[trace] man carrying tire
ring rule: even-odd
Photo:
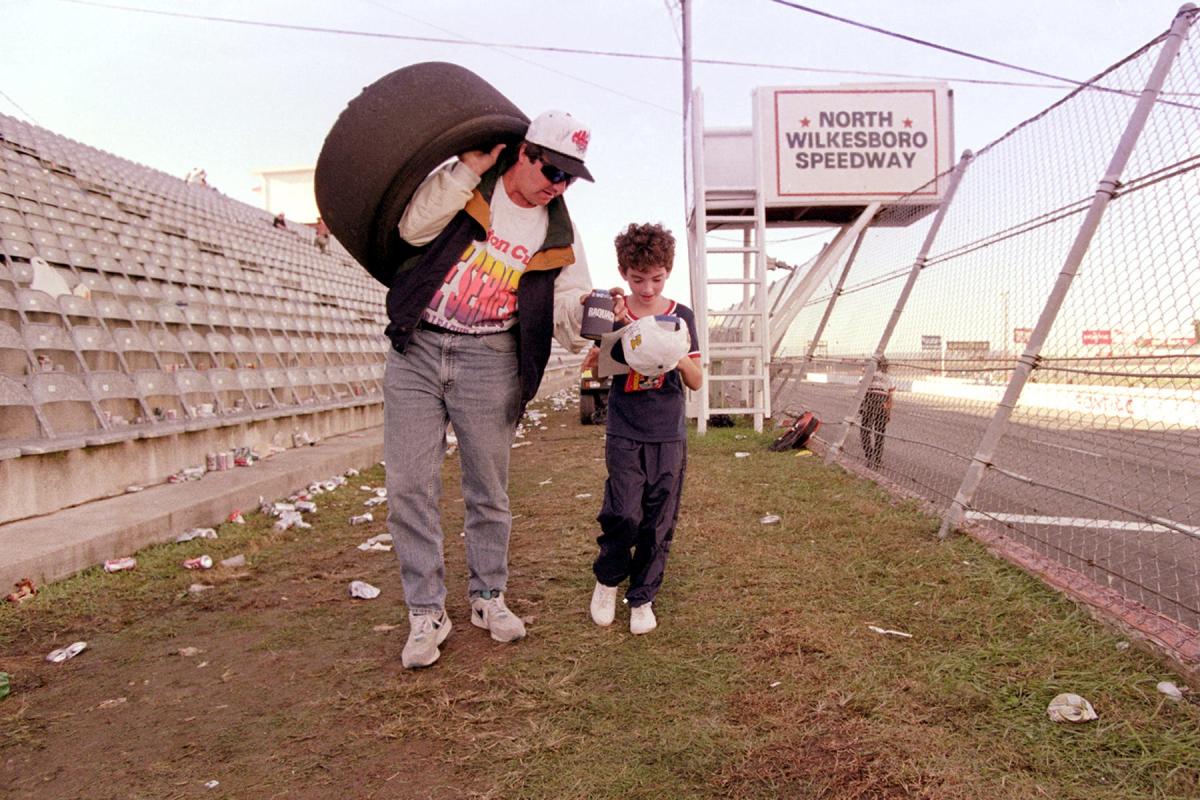
[[[562,196],[575,179],[593,180],[584,162],[591,131],[564,111],[547,111],[533,120],[520,145],[466,152],[425,179],[400,218],[398,233],[412,254],[403,261],[387,296],[390,348],[385,373],[385,458],[387,467],[388,523],[399,561],[411,629],[401,660],[408,669],[434,664],[452,624],[445,610],[443,535],[439,517],[440,471],[446,448],[446,425],[453,424],[461,456],[471,622],[502,643],[523,638],[526,625],[505,603],[511,521],[507,491],[509,457],[516,423],[541,382],[553,338],[575,353],[591,343],[579,336],[583,299],[592,287],[581,243]]]

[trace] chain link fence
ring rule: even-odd
[[[1200,629],[1200,204],[1200,33],[1185,10],[1171,30],[957,165],[958,188],[937,213],[896,226],[875,224],[795,318],[776,360],[776,414],[812,410],[826,423],[819,434],[832,457],[872,471],[945,511],[947,530],[965,522],[991,529],[1123,596],[1195,630]],[[879,413],[870,399],[891,392],[891,413]],[[894,206],[886,214],[914,213]]]

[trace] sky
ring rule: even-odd
[[[258,204],[256,169],[314,164],[326,134],[345,105],[367,85],[404,65],[434,60],[455,62],[479,74],[530,116],[554,107],[568,111],[593,128],[588,163],[596,183],[577,182],[566,194],[597,286],[619,285],[611,240],[629,222],[659,222],[675,232],[680,244],[668,295],[688,297],[682,142],[682,70],[680,62],[510,48],[515,45],[679,57],[682,32],[679,0],[504,0],[488,3],[459,0],[342,0],[336,3],[289,0],[124,0],[120,5],[59,0],[0,0],[0,19],[7,34],[0,52],[0,112],[179,177],[200,165],[214,187],[244,202]],[[1054,81],[884,36],[767,0],[692,0],[693,57],[769,65],[750,67],[695,63],[693,82],[703,93],[708,127],[750,127],[752,91],[759,86],[806,86],[932,78],[948,81],[954,91],[955,149],[980,148],[1067,93]],[[1180,5],[1176,0],[954,0],[813,0],[810,7],[977,55],[1076,80],[1089,78],[1167,29]],[[803,231],[773,231],[775,257],[799,264],[829,236],[796,239]],[[130,8],[341,31],[294,30],[144,13]],[[482,44],[437,43],[393,37],[468,40]],[[1000,86],[970,81],[1003,81],[1042,86]]]

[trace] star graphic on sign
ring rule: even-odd
[[[800,120],[801,127],[808,127],[812,121],[808,117],[805,117]]]
[[[902,121],[905,128],[911,128],[913,124],[913,120],[910,118],[906,118]]]

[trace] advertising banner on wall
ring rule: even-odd
[[[755,91],[756,128],[768,205],[842,205],[883,201],[925,205],[939,201],[947,185],[947,173],[954,164],[951,92],[946,83],[916,83],[908,84],[861,84],[820,87],[760,87]]]

